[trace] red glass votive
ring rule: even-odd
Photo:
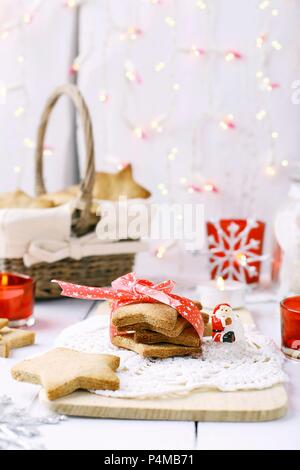
[[[9,325],[14,327],[25,326],[23,325],[30,326],[34,323],[33,314],[34,302],[35,284],[32,278],[27,276],[13,273],[0,273],[0,318],[4,318],[9,320]]]
[[[282,341],[282,350],[287,357],[295,359],[300,361],[300,296],[285,298],[281,303],[281,319]]]
[[[263,247],[265,228],[265,223],[258,221],[254,222],[247,219],[222,219],[217,222],[211,221],[207,222],[208,247],[210,254],[209,258],[211,269],[211,279],[215,279],[219,276],[222,276],[224,280],[228,279],[245,282],[248,284],[256,284],[260,281],[261,267],[261,263],[260,258],[263,253]]]

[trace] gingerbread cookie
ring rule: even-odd
[[[157,326],[153,326],[153,324],[147,322],[143,322],[128,326],[122,327],[118,327],[118,331],[122,332],[129,331],[137,331],[150,330],[172,338],[178,337],[184,330],[186,328],[191,324],[182,317],[178,315],[176,323],[173,329],[171,330],[165,328],[161,328]]]
[[[16,191],[12,193],[8,193],[0,194],[0,208],[32,208],[30,209],[37,208],[49,208],[54,207],[54,203],[52,201],[46,200],[40,197],[33,198],[24,192],[20,190],[16,190]]]
[[[175,338],[179,336],[184,330],[190,326],[189,322],[179,315],[178,315],[176,323],[172,330],[165,329],[154,326],[150,323],[144,322],[139,323],[128,326],[120,327],[117,328],[120,333],[128,331],[135,332],[141,332],[145,330],[150,330],[154,332],[159,333],[166,336],[171,338]],[[210,319],[209,315],[203,312],[200,312],[204,322],[205,327],[204,336],[208,336],[211,335],[211,324],[209,324],[209,319]]]
[[[204,335],[205,337],[209,337],[212,336],[212,323],[210,322],[206,324],[205,323]]]
[[[127,165],[126,167],[115,174],[101,172],[96,174],[94,189],[93,195],[95,199],[117,201],[121,197],[128,199],[148,199],[152,194],[146,189],[137,183],[134,178],[132,165]]]
[[[206,325],[209,323],[210,319],[210,318],[209,314],[206,313],[202,311],[200,312],[205,326]]]
[[[196,331],[196,330],[192,327],[186,329],[177,337],[172,338],[159,333],[148,330],[136,331],[134,335],[134,339],[136,343],[152,344],[163,343],[169,343],[177,345],[200,348],[201,344],[200,338]]]
[[[201,313],[204,323],[204,336],[211,336],[212,334],[212,326],[210,316],[208,313],[202,312]]]
[[[79,186],[74,186],[58,192],[52,193],[47,193],[41,196],[43,200],[52,202],[55,206],[59,206],[70,202],[75,200],[79,193]]]
[[[0,339],[2,339],[1,330],[9,324],[7,323],[9,323],[7,319],[4,319],[0,318]]]
[[[6,328],[5,328],[0,331],[0,357],[8,358],[12,349],[22,348],[26,346],[33,345],[35,341],[35,333],[31,331]]]
[[[144,357],[163,358],[167,358],[177,356],[188,356],[186,355],[196,356],[201,353],[201,347],[191,347],[169,344],[164,343],[160,343],[152,345],[148,344],[136,343],[134,339],[133,335],[127,334],[129,335],[117,336],[112,338],[112,342],[115,346],[133,351]]]
[[[113,174],[102,172],[96,173],[95,182],[93,192],[93,198],[99,200],[118,201],[120,197],[128,199],[148,199],[152,194],[146,189],[137,183],[134,179],[132,166],[128,165],[123,169],[115,174]],[[78,196],[80,188],[77,184],[58,192],[45,194],[42,198],[56,205],[60,205],[75,199]],[[98,206],[97,205],[92,207],[92,212],[95,212]]]
[[[121,327],[127,327],[141,323],[146,324],[151,328],[148,329],[158,328],[168,332],[174,330],[175,326],[176,326],[178,314],[176,310],[169,306],[161,303],[139,303],[137,304],[131,304],[117,309],[112,316],[112,324],[118,328]]]
[[[202,305],[200,301],[196,300],[192,300],[194,303],[199,309],[200,310],[202,310]]]
[[[8,326],[9,321],[8,320],[4,318],[0,318],[0,330],[7,326]]]
[[[12,368],[12,375],[15,380],[35,384],[39,384],[43,386],[49,400],[53,400],[70,394],[79,389],[90,390],[117,390],[119,387],[119,380],[115,372],[118,368],[120,363],[119,357],[110,355],[94,354],[89,354],[63,348],[57,348],[41,356],[26,360],[17,365]]]

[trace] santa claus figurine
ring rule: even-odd
[[[244,329],[241,321],[238,316],[233,310],[229,304],[220,304],[214,309],[212,317],[212,338],[214,342],[233,343],[244,339]]]

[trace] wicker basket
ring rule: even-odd
[[[56,298],[60,296],[60,288],[55,284],[51,283],[51,279],[58,279],[90,286],[104,287],[109,285],[115,279],[131,271],[134,265],[135,253],[111,255],[86,257],[80,260],[76,260],[69,258],[53,263],[40,263],[28,268],[24,266],[23,259],[0,259],[0,270],[8,272],[15,272],[28,275],[36,280],[36,297],[42,299]],[[94,143],[92,126],[89,112],[84,100],[78,89],[71,84],[57,88],[48,101],[42,116],[37,138],[36,161],[36,194],[40,196],[46,193],[43,172],[43,152],[45,135],[52,110],[61,96],[66,95],[70,97],[81,117],[83,124],[87,154],[87,160],[85,176],[81,184],[79,194],[72,217],[72,230],[74,235],[81,236],[95,229],[96,222],[95,217],[91,212],[92,197],[95,175]]]

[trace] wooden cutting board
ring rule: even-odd
[[[42,391],[40,397],[43,403],[53,411],[67,415],[100,418],[155,420],[204,421],[258,422],[275,420],[284,416],[287,410],[288,399],[287,394],[283,385],[277,385],[269,389],[248,391],[230,392],[210,391],[200,392],[194,392],[185,397],[175,398],[143,400],[112,398],[103,397],[84,391],[80,391],[66,397],[50,402]],[[239,313],[245,324],[253,324],[253,319],[248,311],[244,310]],[[107,303],[102,303],[99,308],[99,314],[107,313]]]

